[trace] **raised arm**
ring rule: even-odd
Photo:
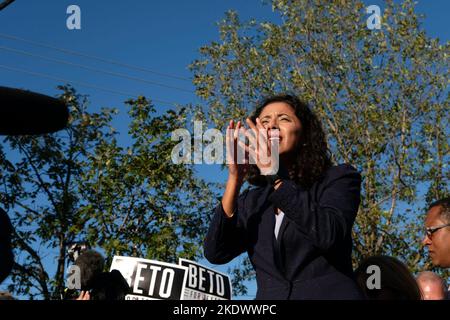
[[[234,127],[234,122],[230,121],[227,131],[226,138],[226,145],[228,169],[228,178],[225,191],[220,204],[216,208],[204,244],[204,252],[206,259],[212,263],[219,264],[223,264],[228,262],[238,255],[245,250],[243,228],[238,221],[243,209],[242,203],[245,196],[244,194],[239,198],[239,194],[248,165],[245,163],[238,163],[237,159],[238,137],[239,129],[241,129],[241,123],[239,122]]]

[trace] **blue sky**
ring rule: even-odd
[[[198,48],[218,38],[218,32],[215,23],[223,17],[226,10],[234,8],[244,20],[253,17],[259,20],[274,19],[270,6],[262,4],[261,0],[194,0],[190,1],[174,0],[131,1],[81,0],[66,1],[62,0],[32,1],[17,0],[0,13],[0,65],[47,75],[76,82],[81,82],[119,92],[144,95],[152,99],[183,104],[200,102],[193,92],[193,85],[188,81],[134,70],[56,51],[3,37],[2,35],[13,36],[56,47],[75,51],[136,66],[161,73],[188,79],[192,76],[187,67],[193,60],[199,57]],[[424,27],[428,34],[445,42],[450,39],[450,29],[447,24],[450,7],[450,0],[427,0],[418,2],[417,11],[425,14]],[[126,133],[127,119],[123,101],[131,96],[107,92],[73,83],[79,92],[90,96],[92,112],[102,107],[117,107],[121,112],[113,124],[121,133],[121,142],[126,144],[128,140]],[[56,86],[64,82],[0,68],[0,85],[4,86],[24,88],[50,95],[57,94]],[[11,49],[55,59],[64,60],[90,67],[127,75],[169,86],[181,88],[190,92],[143,83],[90,71],[12,52]],[[81,30],[67,30],[66,25],[66,9],[71,3],[81,7]],[[224,182],[226,175],[218,166],[199,165],[197,169],[201,177],[211,181]],[[167,109],[170,105],[160,102],[154,102],[160,111]],[[248,298],[252,298],[255,292],[255,285],[251,284]],[[378,4],[383,9],[383,1],[369,0],[367,4]],[[220,266],[219,270],[226,271],[227,266]]]

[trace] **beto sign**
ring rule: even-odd
[[[179,265],[171,264],[152,260],[130,257],[114,256],[110,270],[117,269],[127,281],[132,293],[126,296],[126,300],[151,300],[155,299],[162,300],[183,300],[184,285],[186,280],[187,268]]]
[[[178,263],[188,269],[183,300],[231,300],[231,283],[228,275],[221,273],[192,261],[180,258]]]

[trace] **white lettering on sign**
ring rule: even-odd
[[[169,298],[171,292],[175,274],[174,270],[169,269],[165,269],[163,272],[159,294],[162,298]],[[163,289],[166,287],[166,290]]]
[[[206,269],[194,264],[189,264],[188,267],[189,268],[187,286],[193,289],[197,289],[210,294],[221,296],[225,296],[225,281],[224,276],[218,273],[211,270]]]
[[[150,282],[149,291],[149,295],[153,296],[154,292],[154,289],[156,282],[157,273],[160,271],[161,271],[161,267],[157,266],[150,266],[150,270],[152,270],[152,274]]]
[[[191,287],[196,287],[197,285],[197,270],[196,266],[193,265],[189,265],[189,279],[188,286]]]
[[[205,291],[205,288],[203,286],[203,281],[207,279],[203,276],[203,272],[206,270],[202,268],[199,268],[199,281],[198,288],[203,291]]]
[[[222,275],[218,274],[216,274],[216,285],[217,289],[216,290],[218,295],[220,296],[224,296],[225,294],[225,288],[224,279]]]
[[[143,278],[145,277],[141,277],[141,270],[146,268],[146,265],[144,264],[140,264],[140,262],[137,266],[136,276],[135,277],[134,286],[133,291],[136,293],[141,294],[144,292],[140,289],[139,288],[139,282],[145,279]]]

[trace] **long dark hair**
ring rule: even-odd
[[[357,284],[362,291],[366,299],[373,300],[421,300],[421,291],[415,279],[409,270],[407,266],[397,259],[393,257],[380,255],[382,256],[373,256],[365,259],[358,267],[355,271],[355,278]],[[370,276],[367,272],[369,266],[377,266],[380,270],[380,289],[369,289],[367,285],[367,281]]]
[[[315,183],[332,164],[325,134],[321,124],[316,115],[312,112],[307,104],[294,95],[288,94],[279,94],[281,95],[270,96],[262,101],[250,117],[254,123],[265,107],[271,103],[280,102],[288,104],[295,110],[295,114],[302,124],[301,138],[296,148],[294,165],[290,170],[290,175],[292,180],[303,187],[309,188]],[[248,175],[248,182],[254,185],[261,186],[265,185],[266,181],[260,174],[258,167],[251,164]]]

